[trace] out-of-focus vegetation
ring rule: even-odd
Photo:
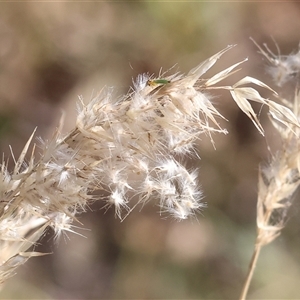
[[[66,114],[65,132],[74,125],[77,95],[83,95],[86,102],[105,85],[117,87],[116,95],[126,93],[137,75],[146,72],[158,74],[161,67],[165,72],[170,68],[184,72],[230,44],[238,44],[215,68],[227,66],[249,56],[239,76],[251,75],[273,86],[265,71],[265,62],[249,39],[250,35],[260,44],[267,42],[275,53],[277,50],[272,38],[278,43],[281,53],[289,53],[299,47],[300,5],[295,2],[227,3],[151,2],[151,1],[112,3],[106,2],[0,3],[0,150],[10,157],[8,144],[12,146],[17,157],[36,125],[39,137],[50,138],[64,110]],[[37,250],[55,254],[29,260],[1,291],[1,298],[90,299],[150,299],[157,298],[180,299],[232,299],[238,297],[247,270],[255,236],[256,193],[258,164],[268,158],[267,145],[279,142],[271,131],[263,109],[260,116],[267,132],[267,142],[261,137],[252,124],[225,94],[214,100],[223,114],[229,121],[227,125],[230,134],[226,136],[214,136],[217,151],[206,141],[199,142],[200,161],[190,159],[189,163],[199,165],[201,182],[208,207],[199,218],[178,223],[170,219],[164,219],[158,213],[159,209],[150,203],[141,210],[137,208],[123,223],[114,218],[114,209],[105,212],[99,205],[90,207],[93,211],[79,217],[87,230],[78,229],[86,238],[70,234],[54,245],[51,231],[46,233]],[[290,220],[281,237],[262,252],[250,292],[250,298],[300,298],[299,288],[300,272],[299,202],[296,198]]]

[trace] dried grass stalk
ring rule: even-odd
[[[300,183],[300,144],[299,140],[300,134],[300,128],[299,124],[300,116],[300,107],[299,105],[300,95],[295,87],[296,92],[294,100],[290,102],[278,95],[279,100],[287,106],[287,107],[274,103],[270,103],[270,118],[273,125],[282,141],[282,147],[277,153],[272,155],[270,163],[259,168],[258,192],[257,211],[257,233],[254,251],[251,260],[248,273],[240,298],[242,300],[246,299],[249,288],[260,252],[262,247],[274,241],[280,234],[285,225],[287,214],[292,202],[294,194]],[[288,78],[295,80],[294,76],[291,76],[292,69],[295,76],[297,66],[290,63],[295,58],[294,55],[284,58],[281,56],[276,57],[273,53],[271,56],[259,46],[257,45],[262,53],[267,57],[269,62],[273,64],[272,68],[269,68],[274,74],[273,78],[276,79],[277,86],[281,86],[288,81]],[[299,56],[299,52],[295,55]]]

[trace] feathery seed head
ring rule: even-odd
[[[204,134],[212,138],[213,133],[228,133],[218,122],[218,118],[224,118],[213,104],[209,95],[214,90],[221,89],[229,91],[237,105],[252,121],[263,135],[263,129],[248,100],[255,101],[269,107],[272,117],[280,120],[286,126],[299,126],[291,111],[283,106],[261,97],[255,89],[244,87],[248,83],[267,88],[263,83],[251,77],[246,77],[231,86],[220,86],[219,82],[231,75],[244,60],[231,66],[208,79],[200,79],[232,46],[228,47],[204,61],[186,75],[175,74],[168,76],[162,75],[156,78],[145,75],[138,76],[132,91],[123,97],[115,100],[111,89],[104,89],[86,105],[81,101],[75,128],[66,137],[61,137],[58,129],[51,140],[44,142],[41,159],[35,161],[33,153],[26,166],[24,160],[33,136],[27,142],[11,174],[7,171],[6,164],[2,163],[0,175],[1,214],[0,219],[0,243],[6,247],[7,253],[1,260],[0,275],[6,278],[9,265],[12,273],[18,264],[11,265],[12,259],[25,256],[36,255],[32,252],[26,252],[43,233],[47,226],[53,227],[57,238],[65,231],[73,232],[71,224],[77,213],[83,212],[91,201],[101,200],[105,197],[101,193],[110,193],[106,199],[106,206],[114,205],[116,215],[121,219],[124,211],[128,214],[136,204],[154,199],[158,201],[162,212],[166,212],[180,220],[185,219],[204,207],[202,201],[202,193],[197,182],[197,174],[195,170],[187,170],[184,165],[178,162],[177,157],[195,152],[195,142]],[[33,233],[28,233],[29,226]]]
[[[276,154],[272,156],[270,163],[266,166],[260,168],[259,175],[257,213],[258,243],[261,245],[266,245],[275,239],[280,233],[286,220],[287,212],[292,203],[292,198],[300,183],[300,171],[299,167],[300,155],[300,145],[299,141],[300,133],[299,96],[297,90],[293,101],[288,101],[279,96],[277,97],[284,105],[267,100],[270,109],[269,114],[272,124],[277,131],[282,141],[282,148]],[[275,56],[265,44],[266,52],[254,42],[262,53],[269,61],[272,65],[272,75],[278,86],[280,86],[289,81],[294,81],[293,75],[298,76],[299,70],[299,57],[300,52],[287,56]]]

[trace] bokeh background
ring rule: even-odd
[[[54,2],[20,2],[0,3],[0,149],[11,162],[9,144],[17,157],[35,127],[39,127],[36,134],[47,140],[55,129],[64,110],[66,117],[64,132],[70,130],[75,125],[76,103],[80,94],[87,101],[104,86],[116,86],[116,96],[126,93],[137,75],[146,72],[158,75],[160,68],[167,70],[175,65],[177,69],[185,73],[205,59],[231,44],[238,45],[223,57],[214,68],[215,72],[245,58],[249,58],[236,78],[241,78],[247,74],[272,85],[265,71],[265,61],[248,37],[252,37],[260,44],[266,43],[276,53],[275,40],[284,55],[297,50],[300,38],[300,3],[287,1],[277,2],[187,2],[134,1],[130,2]],[[227,94],[216,94],[215,104],[229,121],[226,126],[230,133],[226,136],[215,136],[216,150],[205,140],[199,143],[200,160],[188,160],[187,164],[199,167],[199,177],[208,207],[194,219],[178,222],[160,215],[155,199],[141,209],[137,208],[123,223],[115,218],[113,208],[105,213],[101,203],[94,204],[91,211],[78,217],[86,229],[77,229],[84,237],[70,233],[55,244],[51,230],[47,231],[37,250],[54,254],[29,260],[1,290],[1,299],[233,299],[238,297],[245,277],[253,248],[255,233],[257,174],[259,163],[268,161],[267,145],[280,145],[263,109],[260,118],[266,129],[267,141],[258,133],[253,125],[239,110]],[[295,203],[289,215],[289,221],[281,236],[272,244],[263,249],[249,294],[249,299],[300,299],[300,238],[299,197],[295,197]],[[265,90],[259,90],[264,97],[270,96]]]

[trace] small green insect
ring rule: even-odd
[[[152,86],[160,85],[164,85],[170,83],[171,81],[164,79],[156,79],[150,80],[150,78],[147,82],[147,85]]]

